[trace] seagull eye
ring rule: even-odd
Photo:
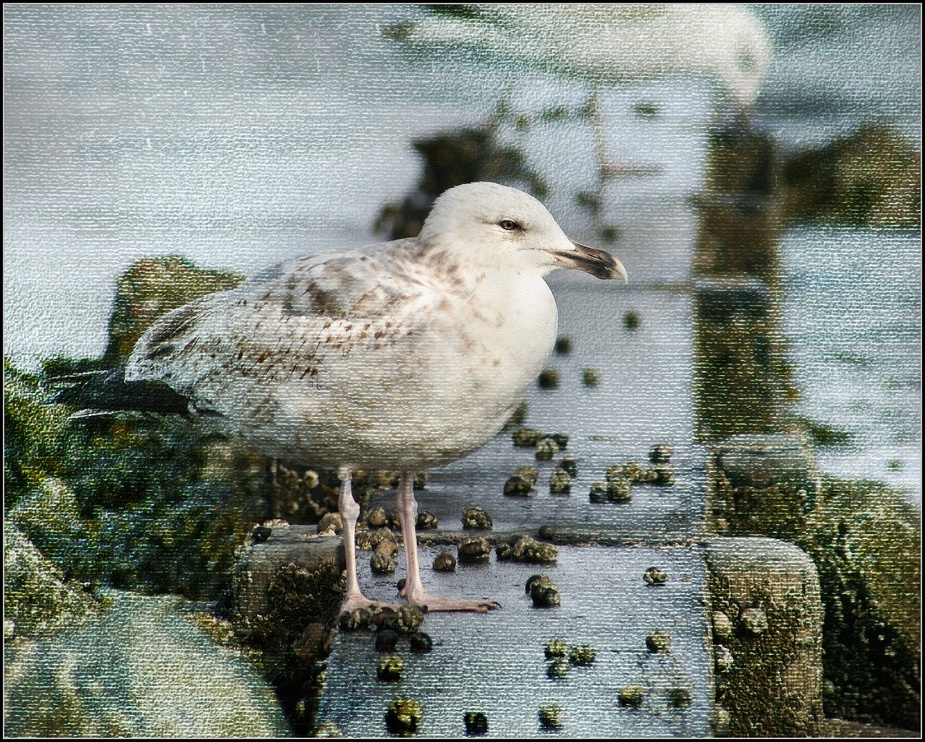
[[[508,219],[504,219],[498,223],[501,228],[507,231],[511,231],[521,229],[520,225],[516,222],[512,220]]]

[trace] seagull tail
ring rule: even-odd
[[[190,400],[161,382],[147,381],[125,381],[125,368],[56,377],[45,382],[46,389],[58,390],[44,401],[49,404],[61,404],[77,406],[83,409],[71,416],[71,420],[110,414],[119,411],[132,410],[146,412],[188,414]]]

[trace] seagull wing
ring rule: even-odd
[[[416,332],[433,301],[433,291],[392,257],[414,240],[403,240],[383,246],[312,256],[275,265],[233,290],[212,294],[165,314],[139,339],[126,367],[126,380],[161,381],[191,400],[193,410],[235,417],[252,414],[295,385],[303,395],[323,391],[357,369],[357,364],[376,364],[376,351],[388,352],[397,340]]]

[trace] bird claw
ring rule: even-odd
[[[341,609],[341,613],[345,612],[350,613],[360,608],[378,610],[382,608],[387,608],[396,609],[400,606],[384,601],[378,601],[369,599],[362,595],[357,596],[351,596],[345,599]]]
[[[482,613],[502,608],[496,601],[484,600],[478,601],[438,597],[425,593],[420,595],[404,596],[409,604],[418,606],[427,612],[449,611],[476,612]]]

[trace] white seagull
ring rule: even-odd
[[[728,3],[705,4],[697,3],[475,3],[445,7],[437,6],[430,15],[386,29],[386,35],[414,47],[467,47],[526,61],[536,67],[598,83],[610,83],[649,79],[667,75],[704,75],[718,80],[744,112],[752,108],[771,59],[771,46],[766,29],[756,15],[744,5]]]
[[[483,181],[452,188],[438,198],[418,237],[300,258],[271,267],[233,290],[211,294],[161,316],[139,339],[123,371],[108,376],[114,408],[168,409],[198,416],[267,455],[298,463],[338,469],[340,481],[339,510],[342,517],[347,572],[344,611],[374,604],[360,590],[356,574],[355,529],[360,509],[351,492],[351,472],[360,468],[401,470],[397,500],[408,576],[401,595],[408,603],[432,610],[486,611],[497,603],[435,597],[426,592],[419,573],[413,481],[415,471],[447,464],[477,449],[498,433],[543,367],[557,335],[557,307],[543,276],[559,268],[575,268],[604,279],[627,276],[623,265],[610,254],[571,241],[540,202],[519,190]],[[91,396],[94,406],[105,408],[106,389],[98,386]]]

